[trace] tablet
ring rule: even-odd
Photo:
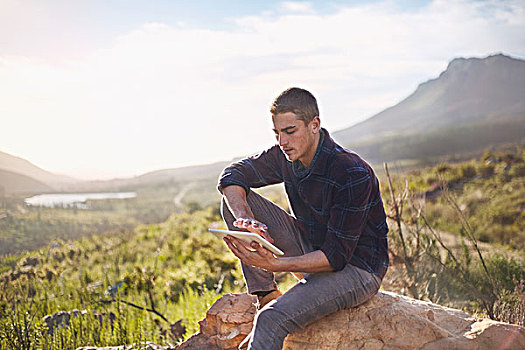
[[[245,242],[249,244],[253,241],[255,241],[276,255],[284,255],[284,253],[278,248],[265,239],[261,236],[255,233],[243,231],[233,231],[218,229],[209,228],[210,233],[211,232],[221,239],[226,236],[230,235]]]

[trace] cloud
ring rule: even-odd
[[[308,2],[297,2],[287,1],[282,3],[281,2],[280,9],[282,10],[291,12],[304,13],[314,13],[314,11],[312,3]]]
[[[341,7],[331,14],[318,14],[311,3],[282,3],[275,14],[236,18],[233,30],[217,30],[159,23],[147,23],[115,39],[112,45],[92,52],[79,59],[50,63],[35,57],[0,56],[0,112],[3,126],[0,130],[0,149],[25,157],[48,169],[62,171],[91,168],[122,175],[129,175],[160,168],[207,162],[255,152],[272,144],[268,107],[273,97],[289,86],[300,86],[310,89],[319,99],[323,124],[331,130],[348,126],[374,114],[404,98],[425,80],[436,77],[452,58],[459,56],[485,56],[499,51],[525,58],[525,5],[518,1],[436,1],[426,6],[411,10],[401,10],[393,1]]]

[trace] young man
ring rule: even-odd
[[[285,257],[277,257],[254,241],[250,246],[231,236],[225,238],[226,244],[240,260],[249,294],[257,294],[261,308],[256,317],[253,331],[247,339],[249,349],[281,349],[285,337],[295,330],[338,310],[357,306],[372,297],[377,291],[388,267],[387,240],[388,230],[377,179],[371,167],[356,154],[336,144],[325,129],[321,128],[317,103],[313,95],[304,89],[290,88],[279,95],[272,104],[271,111],[275,134],[278,144],[255,156],[244,159],[226,168],[219,179],[219,190],[223,193],[222,214],[229,229],[247,230],[261,235],[285,252]],[[284,182],[292,215],[249,189]],[[278,290],[272,273],[282,271],[304,274],[304,278],[282,296]]]

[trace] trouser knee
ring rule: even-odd
[[[293,324],[287,315],[281,311],[273,308],[265,308],[259,312],[256,318],[254,331],[251,343],[251,349],[258,350],[262,349],[267,350],[281,349],[285,338],[289,334],[293,332],[290,326]]]
[[[284,313],[276,308],[271,307],[269,308],[265,308],[260,311],[256,317],[255,327],[278,334],[282,333],[287,334],[293,331],[289,326],[289,316]]]

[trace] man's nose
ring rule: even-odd
[[[286,136],[282,134],[280,134],[279,137],[279,145],[282,146],[286,145],[288,144],[288,140]]]

